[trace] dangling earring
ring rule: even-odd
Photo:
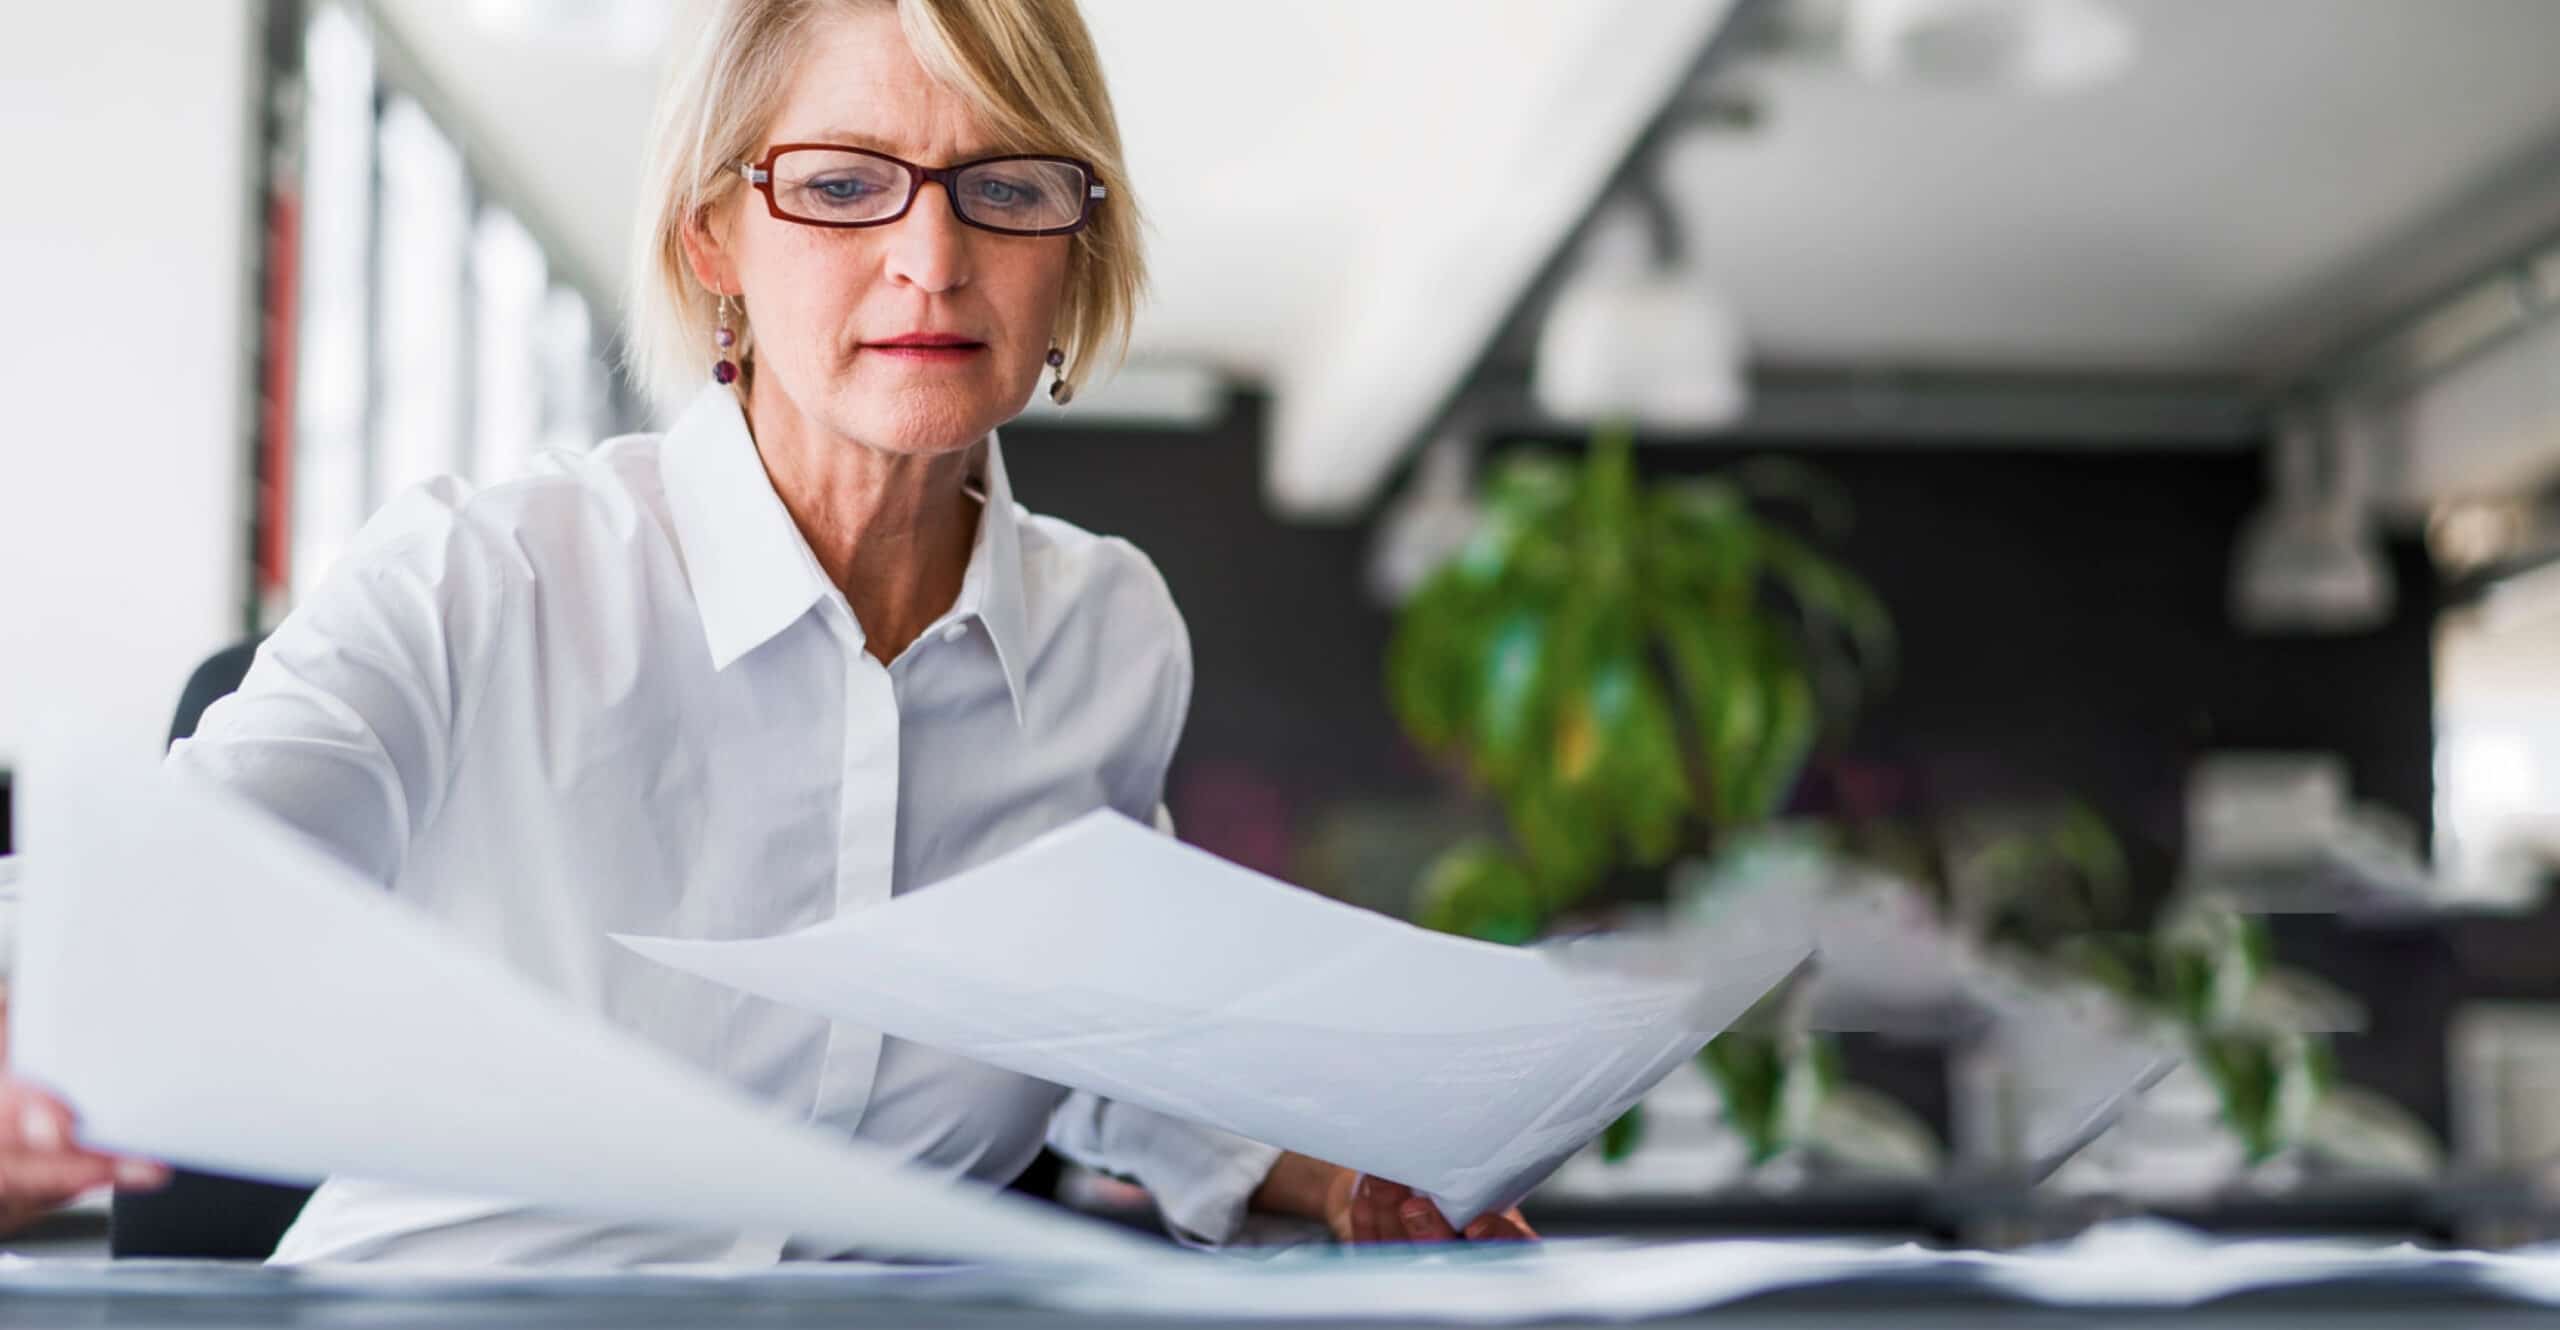
[[[1047,352],[1046,363],[1057,373],[1049,389],[1049,396],[1054,405],[1065,407],[1072,399],[1075,390],[1064,378],[1062,367],[1065,357],[1062,350],[1053,345]]]
[[[738,367],[730,358],[729,352],[736,346],[736,335],[731,325],[732,298],[724,293],[720,299],[717,328],[713,337],[718,352],[712,376],[717,384],[726,385],[734,383],[738,376]]]

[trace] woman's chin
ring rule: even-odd
[[[886,396],[876,390],[865,391],[835,415],[841,434],[879,450],[905,454],[937,454],[964,449],[974,444],[1007,415],[980,395],[934,393],[927,389],[915,389]]]
[[[891,453],[933,455],[968,448],[1021,409],[1023,385],[991,383],[991,376],[940,371],[915,372],[892,366],[858,365],[819,377],[825,386],[817,398],[796,396],[798,407],[843,439]]]

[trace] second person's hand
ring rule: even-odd
[[[1433,1202],[1401,1184],[1343,1168],[1327,1190],[1326,1221],[1336,1240],[1343,1243],[1486,1241],[1528,1241],[1538,1237],[1516,1209],[1482,1215],[1460,1230],[1450,1225]]]
[[[79,1145],[74,1114],[47,1091],[12,1077],[6,1065],[6,995],[0,995],[0,1234],[12,1233],[90,1189],[111,1184],[136,1190],[156,1188],[168,1182],[169,1170],[157,1162],[112,1156]]]

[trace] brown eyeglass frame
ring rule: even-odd
[[[1067,235],[1087,228],[1097,203],[1108,195],[1091,164],[1075,158],[1042,154],[1009,154],[978,158],[941,168],[929,167],[874,150],[830,143],[785,143],[770,146],[760,162],[740,163],[738,169],[751,187],[763,194],[772,217],[795,224],[835,229],[856,229],[891,224],[906,216],[927,181],[942,186],[956,220],[992,234],[1025,237]],[[781,155],[794,150],[821,150],[854,154],[887,162],[905,169],[910,184],[909,193],[894,212],[879,218],[862,221],[820,221],[793,215],[780,207],[773,188],[771,171]],[[1087,183],[1079,214],[1070,224],[1039,230],[1000,228],[972,220],[958,201],[953,186],[958,174],[968,168],[1008,161],[1034,161],[1074,166]]]

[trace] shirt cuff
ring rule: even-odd
[[[1230,1133],[1136,1106],[1077,1091],[1052,1116],[1050,1145],[1079,1164],[1132,1180],[1149,1192],[1175,1240],[1194,1247],[1224,1247],[1248,1241],[1285,1238],[1281,1228],[1247,1222],[1250,1202],[1283,1151]]]
[[[1173,1236],[1186,1245],[1218,1248],[1240,1243],[1248,1236],[1250,1201],[1280,1156],[1280,1150],[1209,1129],[1177,1124],[1204,1133],[1199,1145],[1201,1156],[1196,1162],[1156,1169],[1157,1177],[1139,1179],[1153,1196]]]

